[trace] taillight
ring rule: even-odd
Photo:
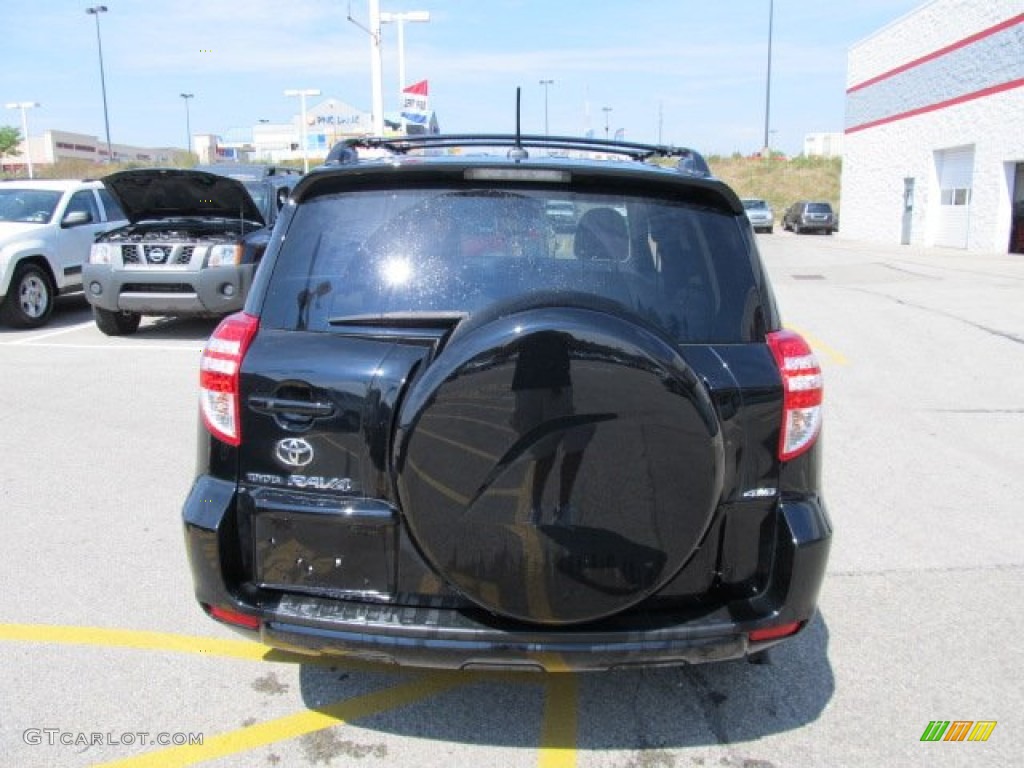
[[[204,424],[213,436],[229,444],[236,446],[240,444],[240,395],[239,372],[243,358],[259,326],[259,318],[243,313],[236,313],[225,318],[218,326],[205,345],[200,362],[200,408]]]
[[[781,373],[784,392],[784,414],[779,446],[779,459],[787,462],[810,448],[819,434],[822,420],[823,380],[820,366],[806,341],[797,333],[785,330],[767,334],[767,342]]]

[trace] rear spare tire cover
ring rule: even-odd
[[[400,411],[393,457],[403,515],[415,542],[435,570],[466,598],[499,615],[540,624],[564,624],[590,621],[619,613],[661,589],[689,560],[709,524],[722,488],[723,452],[719,423],[703,385],[668,341],[628,315],[573,306],[539,306],[491,318],[453,336],[449,344],[410,389]]]

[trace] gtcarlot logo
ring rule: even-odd
[[[144,731],[129,731],[119,732],[111,731],[99,732],[69,731],[58,728],[30,728],[23,731],[22,737],[25,744],[33,746],[41,745],[52,746],[84,747],[103,746],[202,746],[204,737],[204,733],[166,732],[153,733]]]

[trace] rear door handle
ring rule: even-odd
[[[251,408],[259,413],[276,414],[304,417],[309,419],[330,417],[336,412],[333,403],[327,403],[259,396],[251,396],[248,401]]]

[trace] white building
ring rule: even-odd
[[[848,238],[878,242],[952,247],[976,251],[1024,253],[1024,0],[933,0],[853,46],[849,51],[842,191],[842,233]]]
[[[802,155],[810,157],[816,156],[825,157],[841,157],[843,153],[843,134],[836,132],[830,133],[813,133],[805,135]]]
[[[108,160],[108,149],[106,141],[95,136],[59,130],[47,130],[40,134],[31,136],[19,145],[18,153],[2,159],[2,167],[4,171],[15,173],[23,172],[27,167],[26,149],[30,153],[33,165],[51,165],[62,160],[82,160],[105,164]],[[152,165],[171,162],[181,150],[170,148],[149,148],[113,143],[110,148],[113,153],[113,163],[136,163]]]
[[[203,162],[234,160],[275,163],[303,159],[303,137],[305,137],[305,152],[312,161],[322,160],[336,143],[347,139],[372,135],[371,115],[340,100],[332,97],[307,108],[305,131],[303,131],[302,114],[296,114],[289,123],[262,123],[252,127],[252,141],[227,141],[223,137],[207,135],[193,137],[193,148]],[[387,135],[401,135],[401,123],[398,115],[385,115],[385,126]],[[406,126],[409,132],[438,133],[436,116],[432,115],[426,127]]]

